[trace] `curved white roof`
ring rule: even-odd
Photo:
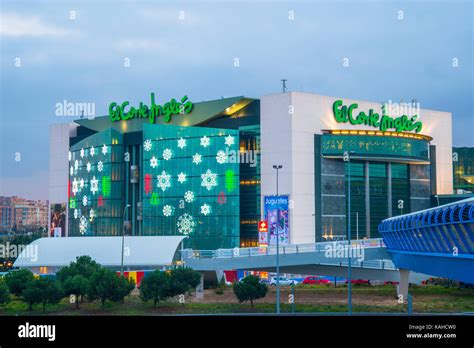
[[[87,255],[103,266],[116,267],[121,265],[121,259],[122,237],[108,236],[106,237],[70,237],[42,238],[34,241],[24,250],[21,253],[15,262],[13,267],[38,267],[42,266],[55,267],[67,266],[70,262],[75,261],[77,256]],[[171,264],[174,256],[180,244],[185,237],[181,236],[125,236],[124,241],[124,266],[161,266]]]

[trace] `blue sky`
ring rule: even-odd
[[[376,101],[410,101],[415,97],[422,107],[453,112],[453,140],[455,146],[474,146],[473,85],[473,6],[471,1],[206,1],[171,2],[149,1],[1,1],[1,24],[0,195],[18,195],[47,200],[49,139],[48,128],[50,124],[72,121],[75,117],[59,117],[55,115],[55,104],[63,101],[96,103],[96,114],[106,114],[109,102],[126,99],[135,102],[147,99],[152,91],[163,101],[186,94],[195,102],[228,96],[245,95],[253,98],[281,90],[280,78],[287,78],[289,90]],[[349,59],[349,68],[342,67],[345,56]],[[460,66],[452,67],[453,58],[457,58]],[[234,58],[239,58],[240,66],[234,68]],[[21,67],[15,67],[16,58],[21,58]],[[130,67],[124,67],[125,58],[130,58]],[[15,161],[16,152],[21,153],[21,161]],[[289,20],[289,11],[293,11],[295,19]],[[75,11],[75,19],[71,19],[71,11]]]

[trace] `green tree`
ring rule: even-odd
[[[38,279],[37,278],[38,286],[42,291],[42,299],[43,311],[47,310],[46,309],[46,304],[55,304],[59,303],[64,296],[64,294],[59,282],[50,278],[42,277]]]
[[[34,276],[32,272],[26,269],[21,269],[21,270],[9,272],[5,277],[5,280],[11,294],[18,296],[22,296],[22,292],[25,290],[29,283],[34,280]]]
[[[91,277],[101,266],[89,256],[84,255],[76,258],[76,261],[70,263],[69,266],[63,267],[57,274],[57,278],[60,282],[66,296],[72,295],[76,296],[76,308],[79,308],[79,297],[81,302],[83,302],[85,296],[89,290]]]
[[[73,275],[75,276],[70,276],[65,279],[61,284],[65,295],[67,296],[74,295],[76,299],[75,301],[76,309],[80,308],[79,307],[79,298],[83,299],[83,297],[89,293],[90,287],[90,281],[81,275]]]
[[[99,299],[101,302],[103,310],[105,307],[105,302],[107,299],[113,302],[123,301],[126,296],[130,294],[134,287],[134,283],[129,281],[123,277],[117,275],[114,271],[104,268],[100,268],[91,275],[89,292],[87,296],[91,299]]]
[[[161,270],[155,270],[142,279],[140,286],[140,298],[145,302],[152,300],[155,307],[156,307],[157,303],[170,297],[171,292],[170,289],[171,281],[171,277],[170,273],[159,271]]]
[[[252,309],[254,307],[253,300],[265,297],[268,290],[268,286],[260,282],[260,278],[256,276],[250,275],[245,277],[245,278],[238,282],[234,282],[233,287],[233,291],[240,303],[250,301]]]
[[[173,269],[170,273],[171,277],[170,282],[170,297],[172,297],[183,294],[196,287],[200,284],[201,274],[188,267],[178,267]]]
[[[0,278],[0,305],[2,305],[6,304],[10,302],[10,293],[7,285],[5,280]]]
[[[43,290],[41,285],[38,280],[39,279],[34,279],[33,281],[29,282],[24,290],[23,290],[21,295],[26,303],[28,304],[28,310],[31,311],[33,307],[34,304],[38,304],[43,302]]]

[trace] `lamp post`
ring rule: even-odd
[[[276,235],[276,239],[277,241],[276,246],[277,250],[276,257],[276,309],[277,314],[280,314],[280,281],[279,276],[280,278],[279,261],[279,210],[277,210],[277,216]],[[279,169],[281,169],[283,165],[273,165],[273,167],[276,171],[276,189],[277,203],[278,205],[278,200],[279,194],[278,190],[279,178],[278,173],[279,175]]]
[[[350,155],[356,153],[353,151],[345,151],[343,155],[343,160],[348,163],[348,222],[348,227],[347,236],[348,244],[347,249],[348,247],[348,311],[349,315],[352,315],[352,295],[351,272],[351,176]]]
[[[122,233],[122,238],[121,257],[121,275],[123,278],[124,274],[124,241],[125,229],[127,220],[125,220],[125,218],[127,210],[130,206],[130,204],[127,204],[124,209],[124,214],[123,212],[124,219],[124,223]]]

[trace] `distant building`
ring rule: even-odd
[[[0,196],[0,230],[11,230],[22,231],[33,230],[42,227],[46,227],[48,224],[48,201],[35,200],[31,200],[15,196],[11,197]]]

